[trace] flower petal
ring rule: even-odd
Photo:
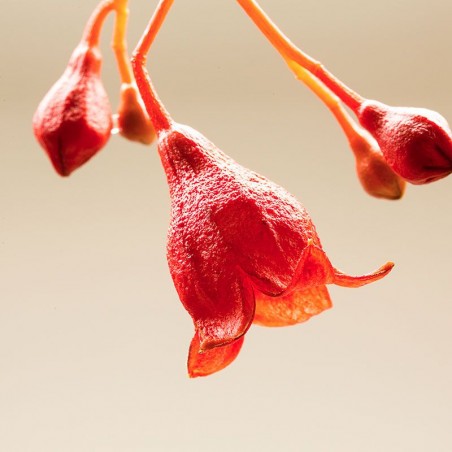
[[[251,283],[247,277],[236,264],[234,258],[227,248],[213,223],[198,221],[201,226],[198,233],[184,234],[184,230],[180,228],[171,228],[168,243],[168,262],[175,286],[181,301],[193,319],[196,330],[199,336],[200,348],[204,350],[224,345],[233,341],[243,335],[251,325],[255,310],[254,290]]]
[[[274,327],[294,325],[305,321],[327,309],[332,307],[331,300],[326,285],[313,287],[302,290],[297,290],[287,295],[283,295],[278,297],[272,297],[262,294],[256,295],[256,309],[253,323],[263,326]]]
[[[333,267],[325,253],[321,248],[309,241],[308,245],[304,250],[296,271],[293,281],[285,293],[289,293],[293,290],[300,289],[328,284],[333,284],[345,287],[354,288],[362,286],[376,281],[384,277],[390,272],[394,265],[392,262],[388,262],[374,272],[360,276],[355,276],[347,275]]]
[[[290,293],[294,290],[303,290],[311,287],[322,286],[333,282],[334,276],[334,269],[324,251],[310,240],[304,250],[298,263],[292,283],[287,289],[285,293]]]
[[[187,366],[190,379],[191,378],[206,376],[219,371],[226,367],[235,360],[240,351],[243,344],[244,338],[243,336],[226,345],[218,347],[205,351],[201,351],[199,337],[196,332],[190,344]]]
[[[374,282],[382,278],[388,274],[392,269],[394,267],[394,263],[388,262],[382,266],[378,269],[372,273],[360,276],[353,276],[347,275],[343,273],[336,269],[334,269],[334,279],[333,283],[339,286],[354,288],[360,287],[367,284]]]
[[[212,279],[208,283],[215,283],[219,285],[213,289],[212,293],[208,293],[206,288],[201,285],[206,282],[206,277],[202,280],[195,281],[187,287],[191,287],[190,293],[185,293],[181,299],[192,317],[199,336],[201,350],[205,351],[209,349],[227,344],[245,334],[252,322],[255,307],[254,292],[249,282],[243,282],[241,278],[233,274],[222,275],[221,281],[214,281],[216,275],[212,275]]]
[[[262,177],[250,172],[244,174],[252,191],[230,199],[213,213],[212,217],[225,241],[234,255],[237,263],[250,278],[259,291],[272,296],[280,295],[288,286],[291,282],[302,252],[310,238],[318,242],[314,227],[307,213],[295,199],[283,189],[279,187]]]
[[[217,292],[217,296],[212,300],[215,304],[208,307],[203,303],[197,306],[191,312],[200,341],[200,349],[206,350],[227,344],[245,334],[252,322],[254,316],[255,304],[254,292],[251,284],[242,282],[241,278],[231,274],[230,277],[224,279],[221,289]],[[207,301],[211,304],[211,300]]]

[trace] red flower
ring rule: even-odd
[[[438,113],[424,108],[392,107],[376,101],[365,101],[359,108],[357,112],[358,118],[363,126],[372,134],[377,141],[387,162],[395,172],[412,184],[423,184],[435,181],[445,177],[452,173],[452,134],[446,120]]]
[[[325,284],[334,284],[347,287],[357,287],[380,279],[390,271],[394,264],[388,263],[372,274],[356,277],[345,275],[333,267],[324,252],[310,217],[296,199],[279,186],[234,162],[198,132],[187,126],[172,123],[170,129],[159,134],[159,150],[170,188],[172,204],[171,223],[168,238],[168,263],[176,289],[183,304],[193,319],[196,332],[190,348],[188,366],[190,377],[208,375],[228,365],[238,354],[245,334],[252,322],[269,326],[291,325],[302,322],[330,307],[331,303]]]
[[[108,141],[112,127],[111,112],[108,98],[99,76],[101,61],[97,50],[84,47],[78,47],[72,56],[67,69],[63,75],[55,84],[41,102],[33,118],[33,125],[35,136],[48,155],[57,172],[62,176],[67,176],[95,155]]]
[[[161,0],[133,55],[132,64],[137,85],[157,135],[159,152],[169,185],[171,200],[171,221],[168,236],[167,255],[170,271],[180,300],[193,319],[195,334],[190,346],[188,361],[188,372],[191,377],[208,375],[222,369],[234,360],[241,348],[244,335],[253,321],[262,325],[275,326],[292,325],[306,320],[332,306],[325,284],[356,287],[375,281],[385,276],[394,266],[388,263],[372,274],[358,277],[347,276],[333,267],[324,252],[310,217],[296,199],[282,188],[263,177],[239,165],[196,130],[174,122],[156,94],[145,68],[145,55],[174,0]]]
[[[376,141],[368,132],[357,124],[350,116],[343,107],[338,97],[336,96],[308,71],[292,60],[285,60],[298,79],[311,89],[325,104],[330,110],[343,130],[349,142],[350,147],[355,157],[357,176],[363,188],[369,195],[379,198],[395,200],[402,198],[406,185],[405,180],[393,171],[386,161],[385,158]]]
[[[105,17],[113,8],[112,3],[104,1],[96,8],[89,21],[82,40],[73,53],[69,61],[67,68],[61,77],[48,92],[39,105],[33,117],[33,129],[37,139],[48,155],[56,171],[62,176],[67,176],[95,155],[108,141],[112,126],[111,111],[109,101],[100,77],[101,65],[101,56],[97,46],[100,30]]]
[[[295,63],[308,71],[344,102],[354,113],[362,125],[376,140],[387,163],[394,172],[408,182],[415,184],[425,184],[441,179],[452,173],[452,133],[446,121],[439,113],[422,108],[392,107],[376,101],[366,99],[347,86],[317,61],[296,47],[290,41],[276,26],[260,7],[255,0],[236,0],[286,61]],[[390,173],[384,171],[382,180],[392,177]],[[370,180],[368,186],[372,191],[374,181]],[[379,165],[380,170],[384,167]]]

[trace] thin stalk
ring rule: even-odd
[[[92,13],[83,32],[82,41],[90,48],[98,46],[100,35],[101,30],[104,22],[107,16],[114,8],[113,1],[111,0],[105,0],[101,1]]]
[[[260,7],[255,0],[236,0],[255,24],[285,60],[291,59],[306,69],[320,80],[346,104],[351,109],[356,112],[365,99],[347,86],[326,69],[322,64],[303,52],[291,42],[277,26],[272,21],[269,17]]]
[[[292,60],[286,60],[289,67],[299,80],[305,84],[328,108],[332,112],[345,134],[349,142],[352,144],[357,140],[363,140],[364,136],[363,131],[350,116],[343,107],[339,98],[327,88],[315,77],[312,74],[297,63]],[[356,154],[357,150],[352,145],[352,151]],[[361,147],[356,148],[362,151]]]
[[[133,53],[131,62],[136,82],[147,111],[154,127],[158,134],[170,128],[172,123],[172,119],[163,104],[160,100],[153,86],[148,73],[145,67],[146,63],[146,56],[172,5],[175,0],[160,0],[158,5],[146,29]]]
[[[131,84],[133,81],[133,74],[130,60],[127,53],[126,34],[128,17],[129,11],[127,5],[129,0],[113,0],[115,11],[116,9],[116,18],[114,28],[114,33],[112,43],[112,47],[115,54],[117,64],[121,80],[122,83]]]

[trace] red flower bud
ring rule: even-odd
[[[452,171],[452,134],[446,120],[436,112],[424,108],[391,107],[376,101],[364,101],[357,113],[360,122],[376,139],[386,160],[393,170],[407,181],[416,184],[425,184],[448,176]]]
[[[446,120],[436,112],[425,109],[400,107],[390,107],[379,102],[365,99],[346,85],[330,72],[320,63],[298,48],[284,35],[259,6],[255,0],[237,0],[244,10],[287,62],[300,66],[308,71],[337,96],[356,114],[363,127],[367,129],[377,141],[388,164],[397,175],[414,184],[425,184],[445,177],[452,172],[452,134]]]
[[[159,134],[159,151],[168,180],[172,203],[171,223],[168,238],[168,259],[170,271],[181,300],[194,322],[196,333],[190,348],[189,371],[190,376],[207,375],[224,367],[234,359],[242,344],[237,342],[245,333],[253,321],[267,326],[281,326],[302,322],[332,306],[325,284],[335,284],[348,287],[357,287],[380,279],[390,271],[393,265],[389,263],[370,275],[355,277],[345,275],[334,268],[323,251],[314,226],[305,209],[285,190],[261,176],[239,165],[223,153],[198,132],[189,127],[172,123],[170,129]]]
[[[48,155],[57,172],[62,176],[67,176],[97,153],[108,141],[112,127],[111,112],[108,98],[100,78],[101,58],[97,47],[91,48],[81,43],[72,54],[67,68],[62,76],[53,86],[38,106],[33,119],[33,129],[37,139]]]
[[[406,185],[405,180],[395,173],[387,163],[376,141],[364,130],[360,130],[355,126],[353,136],[349,136],[350,146],[355,156],[357,176],[364,190],[370,195],[379,198],[395,200],[399,199],[403,196]]]
[[[135,84],[124,83],[121,85],[120,102],[118,109],[118,113],[116,117],[118,129],[120,134],[127,139],[145,144],[150,144],[154,141],[156,136],[154,129],[143,104]]]

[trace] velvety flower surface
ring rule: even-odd
[[[228,365],[239,353],[244,335],[253,321],[259,325],[274,326],[291,325],[302,322],[330,307],[331,303],[325,284],[335,284],[348,287],[357,287],[380,279],[391,270],[392,264],[388,263],[372,274],[356,277],[346,275],[334,268],[323,251],[314,226],[307,212],[294,197],[282,188],[263,177],[239,165],[198,132],[187,126],[172,123],[168,130],[159,133],[159,151],[169,184],[172,203],[171,222],[168,237],[168,263],[175,286],[182,302],[194,321],[195,333],[189,352],[188,366],[190,376],[208,375]]]
[[[423,184],[432,182],[445,177],[452,173],[452,135],[448,123],[439,113],[424,108],[396,107],[390,107],[380,102],[367,100],[363,103],[357,112],[358,117],[361,123],[376,139],[387,162],[396,173],[412,184]]]
[[[168,264],[180,300],[193,319],[195,331],[189,350],[188,371],[191,377],[204,376],[223,369],[235,359],[242,347],[244,335],[253,321],[261,325],[274,326],[292,325],[304,321],[330,307],[331,303],[326,284],[356,287],[375,281],[385,276],[394,266],[388,263],[372,274],[356,277],[346,275],[333,267],[323,250],[314,226],[307,212],[293,196],[276,184],[236,163],[200,133],[190,127],[179,124],[173,120],[155,92],[145,66],[146,55],[174,0],[161,0],[133,54],[131,62],[138,89],[157,135],[158,149],[168,182],[171,200],[171,220],[168,234],[167,251]]]
[[[302,82],[330,109],[346,136],[355,158],[357,176],[364,190],[371,196],[378,198],[393,200],[399,199],[403,196],[406,184],[405,180],[395,173],[388,164],[376,141],[369,133],[355,122],[344,108],[339,98],[313,75],[299,64],[289,58],[285,61],[297,78]]]
[[[111,111],[109,101],[100,77],[101,63],[101,57],[97,47],[89,47],[83,42],[76,48],[71,57],[67,68],[60,79],[53,86],[38,106],[33,118],[33,129],[37,139],[48,155],[56,171],[62,176],[67,176],[95,155],[108,141],[112,126]]]

